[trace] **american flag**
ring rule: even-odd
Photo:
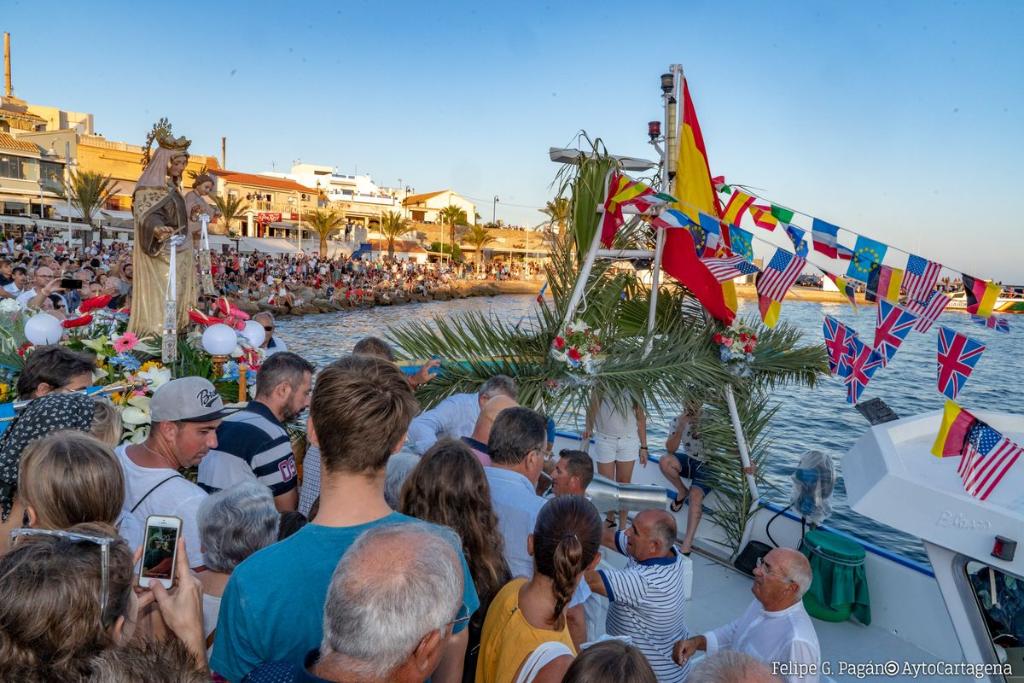
[[[918,315],[918,319],[914,326],[915,331],[924,333],[928,331],[932,325],[944,311],[949,302],[949,297],[942,293],[937,291],[933,291],[927,301],[923,303],[915,300],[910,300],[906,305],[906,309],[914,314]]]
[[[806,260],[782,249],[777,250],[765,270],[758,275],[756,282],[756,291],[760,297],[764,297],[772,301],[782,301],[788,289],[792,286],[803,270]]]
[[[931,261],[915,255],[910,255],[908,260],[903,282],[903,290],[911,301],[927,301],[931,292],[933,291],[941,270],[941,264]]]
[[[973,496],[985,501],[1007,472],[1017,461],[1024,449],[985,423],[978,420],[968,433],[961,461],[958,470],[963,482],[965,490]]]
[[[729,256],[731,257],[713,258],[705,258],[700,260],[719,282],[725,282],[744,275],[752,274],[758,272],[757,267],[750,263],[740,256]]]

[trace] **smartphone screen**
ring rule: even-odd
[[[168,585],[173,578],[173,572],[175,553],[180,527],[176,520],[168,520],[175,525],[167,525],[155,522],[152,518],[147,521],[141,570],[140,577],[146,579],[161,579]]]
[[[60,285],[62,289],[81,289],[83,284],[81,280],[74,278],[62,278]]]

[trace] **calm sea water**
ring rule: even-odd
[[[778,391],[775,398],[781,406],[771,430],[772,448],[769,455],[766,476],[775,489],[764,492],[767,498],[788,504],[790,478],[801,454],[812,447],[830,452],[836,463],[869,425],[845,399],[844,386],[836,379],[826,379],[814,389],[793,387]],[[279,321],[278,332],[290,348],[321,366],[348,352],[357,340],[367,335],[384,336],[388,326],[411,320],[426,320],[463,311],[493,312],[505,320],[518,321],[536,304],[533,296],[504,296],[364,309]],[[1024,334],[1017,321],[1024,323],[1024,316],[1010,318],[1011,332],[1003,335],[972,324],[965,313],[946,313],[938,323],[969,333],[989,346],[958,399],[966,406],[1020,412],[1024,410],[1017,400],[1024,377],[1024,368],[1013,359],[1024,346]],[[879,370],[865,391],[864,399],[880,397],[901,417],[942,408],[944,398],[935,388],[936,327],[926,334],[911,332],[888,368]],[[865,340],[872,340],[876,314],[874,306],[863,306],[856,312],[848,305],[789,301],[783,305],[782,319],[800,328],[809,344],[821,342],[823,317],[829,313],[857,329]],[[918,541],[852,512],[846,505],[844,484],[840,477],[833,500],[834,513],[827,523],[915,559],[924,560],[923,550]],[[669,416],[651,416],[648,423],[652,444],[663,443]],[[757,316],[755,303],[741,302],[740,316]]]

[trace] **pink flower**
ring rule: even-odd
[[[112,345],[117,353],[124,353],[130,351],[138,344],[139,340],[136,335],[130,332],[127,332],[113,341]]]
[[[565,339],[560,336],[556,336],[554,340],[554,345],[555,349],[560,351],[565,348]]]
[[[733,339],[728,337],[723,339],[722,344],[727,347],[731,347],[733,344]]]

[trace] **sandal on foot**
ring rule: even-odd
[[[674,513],[678,513],[682,510],[684,503],[684,499],[681,497],[677,497],[670,505],[670,510]]]

